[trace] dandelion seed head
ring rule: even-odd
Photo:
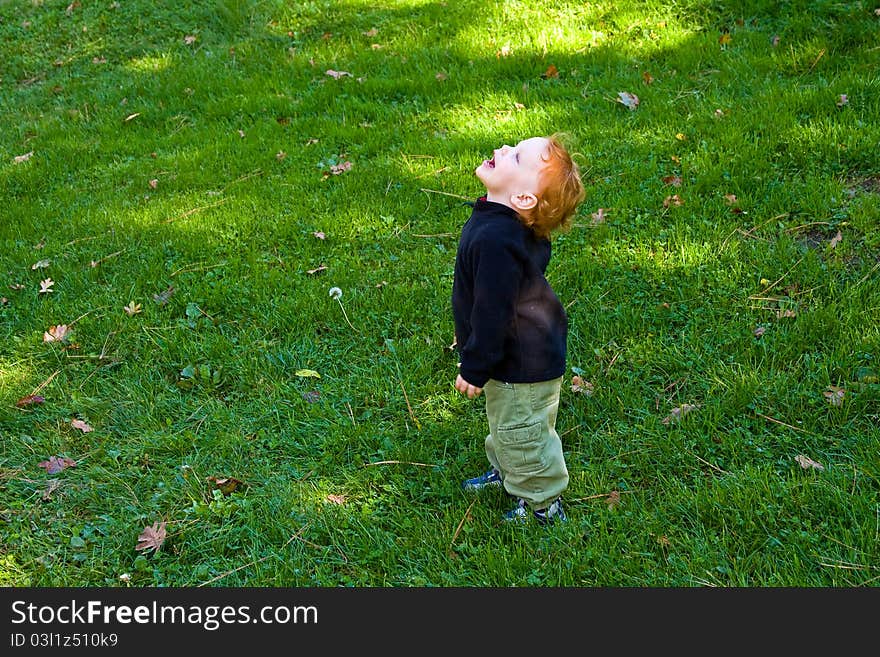
[[[338,287],[332,287],[329,291],[329,295],[331,298],[338,299],[342,296],[342,290]]]

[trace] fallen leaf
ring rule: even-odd
[[[75,419],[71,421],[71,427],[81,430],[83,433],[87,433],[93,431],[93,428],[87,423],[79,419]]]
[[[333,503],[340,505],[344,505],[346,501],[345,495],[328,494],[326,497],[327,500]]]
[[[198,38],[194,35],[186,35],[184,38],[184,42],[186,45],[190,45],[194,43],[197,39]]]
[[[321,375],[317,371],[309,369],[300,369],[295,372],[295,376],[306,377],[321,378]]]
[[[31,151],[22,155],[16,156],[13,159],[14,163],[17,164],[25,162],[29,160],[35,152]]]
[[[836,104],[839,107],[841,107],[847,104],[848,104],[848,98],[846,94],[841,94]]]
[[[329,268],[327,266],[322,264],[316,268],[307,271],[308,275],[312,275],[322,271],[326,270]]]
[[[639,105],[640,101],[637,95],[627,92],[618,92],[618,97],[617,102],[619,102],[631,110],[635,110]]]
[[[20,408],[24,408],[29,406],[41,404],[45,402],[45,397],[38,395],[29,395],[19,399],[16,403],[16,407]]]
[[[730,34],[728,33],[723,33],[719,38],[719,43],[723,46],[728,44],[732,42],[732,38]]]
[[[314,233],[313,231],[313,236],[323,241],[326,237],[325,233],[321,231],[315,231]]]
[[[348,72],[344,71],[337,71],[330,69],[326,70],[326,74],[334,78],[335,79],[339,79],[346,76],[352,76],[352,74]]]
[[[596,225],[604,223],[606,216],[606,212],[604,208],[598,208],[597,212],[591,214],[591,221],[592,225]]]
[[[54,291],[52,287],[54,285],[54,281],[50,278],[46,278],[40,282],[40,288],[39,293],[49,293]]]
[[[219,476],[208,476],[207,480],[213,483],[215,487],[221,491],[224,495],[228,495],[234,492],[238,487],[243,485],[243,482],[233,477]]]
[[[642,77],[644,84],[649,85],[653,83],[655,79],[649,72],[646,71],[642,73]]]
[[[827,399],[830,404],[837,407],[842,406],[845,396],[845,389],[837,386],[830,386],[823,392],[823,396]]]
[[[541,77],[545,79],[554,78],[558,78],[559,74],[558,70],[556,66],[551,63],[546,70],[541,76]]]
[[[149,186],[153,189],[157,189],[158,183],[158,179],[152,179],[148,181]]]
[[[830,240],[829,245],[831,248],[835,248],[839,243],[842,239],[842,233],[839,229],[836,234],[835,237]]]
[[[799,455],[794,458],[803,469],[810,469],[825,470],[824,466],[817,462],[803,455]]]
[[[496,53],[496,58],[507,57],[511,54],[511,48],[510,43],[507,43],[499,49]]]
[[[123,307],[124,311],[130,316],[141,313],[142,312],[142,308],[141,304],[132,301],[127,305]]]
[[[680,176],[674,175],[669,175],[671,176],[666,176],[661,179],[665,184],[673,186],[681,186],[682,180]]]
[[[175,290],[173,286],[169,286],[165,291],[153,295],[154,301],[160,305],[165,305],[173,294]]]
[[[338,175],[352,168],[352,163],[348,161],[344,161],[338,164],[331,165],[330,172],[334,175]]]
[[[766,328],[764,327],[758,327],[754,329],[753,334],[756,337],[760,337],[766,332]]]
[[[52,456],[46,461],[38,462],[38,467],[45,468],[48,474],[56,474],[62,471],[68,467],[72,467],[76,466],[76,462],[68,457]]]
[[[49,343],[59,341],[65,341],[69,336],[69,325],[53,325],[44,333],[43,340],[44,342]]]
[[[619,505],[621,500],[619,491],[614,490],[609,493],[606,498],[606,503],[609,509],[612,509]]]
[[[364,36],[373,37],[378,35],[378,29],[374,27],[369,30],[362,33]]]
[[[737,199],[736,195],[732,194],[727,194],[723,196],[725,200],[729,205],[736,203]]]
[[[588,396],[592,396],[594,392],[594,386],[591,382],[585,381],[580,375],[574,375],[571,380],[571,392],[578,393]]]
[[[664,424],[668,424],[674,420],[678,420],[699,407],[698,405],[688,404],[684,404],[672,409],[669,415],[660,421]]]
[[[785,318],[792,318],[796,316],[796,312],[790,309],[782,309],[778,310],[776,315],[778,319]]]
[[[42,259],[32,265],[31,268],[33,270],[50,267],[51,262],[47,259]]]
[[[664,199],[663,204],[664,208],[667,208],[673,205],[677,207],[682,205],[684,201],[676,194],[674,195],[668,196]]]
[[[166,521],[160,522],[154,522],[152,526],[146,526],[138,537],[138,543],[135,549],[139,551],[154,550],[159,550],[166,539]]]

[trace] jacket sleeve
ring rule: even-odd
[[[515,316],[516,301],[519,294],[519,286],[523,272],[522,256],[514,243],[486,239],[474,251],[474,301],[470,319],[471,331],[467,341],[460,349],[461,361],[460,374],[468,383],[482,388],[489,379],[494,366],[504,359],[504,344]]]

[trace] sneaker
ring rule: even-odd
[[[562,504],[562,498],[560,497],[543,509],[533,510],[531,513],[540,525],[552,524],[556,521],[565,522],[567,519]],[[529,517],[529,510],[526,501],[518,497],[516,506],[504,515],[505,520],[523,522]]]
[[[496,486],[500,487],[502,483],[500,472],[493,468],[484,474],[477,477],[465,480],[462,485],[463,489],[474,491],[481,490],[488,487]]]

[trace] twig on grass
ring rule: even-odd
[[[236,568],[221,574],[209,580],[198,585],[198,587],[206,586],[240,570],[255,565],[277,555],[270,554],[242,565]],[[295,539],[298,539],[300,534],[301,534],[307,529],[309,525],[305,525],[296,533],[289,538],[282,547],[282,549]]]
[[[378,465],[398,464],[419,466],[426,467],[441,467],[436,464],[429,464],[425,463],[404,461],[396,460],[384,460],[382,461],[366,463],[363,465],[366,467]]]
[[[175,221],[179,219],[183,219],[196,213],[203,210],[218,206],[226,202],[229,198],[224,198],[214,203],[198,207],[191,209],[176,217],[171,217],[165,220],[163,223],[169,223]]]
[[[415,416],[409,401],[402,379],[399,382],[404,395],[405,401],[411,418],[419,430],[421,429],[420,424],[418,420]]]
[[[772,417],[756,412],[756,416],[757,415],[769,421],[785,426],[794,430],[812,435],[817,435],[812,432],[786,423]]]
[[[477,500],[475,498],[468,507],[464,515],[458,524],[455,531],[450,543],[449,550],[452,551],[453,546],[462,528],[465,521],[470,517],[470,513],[471,509],[474,505]]]
[[[463,196],[456,194],[435,190],[424,188],[420,188],[420,191],[427,193],[432,193],[444,195],[465,200],[471,200],[470,197]]]

